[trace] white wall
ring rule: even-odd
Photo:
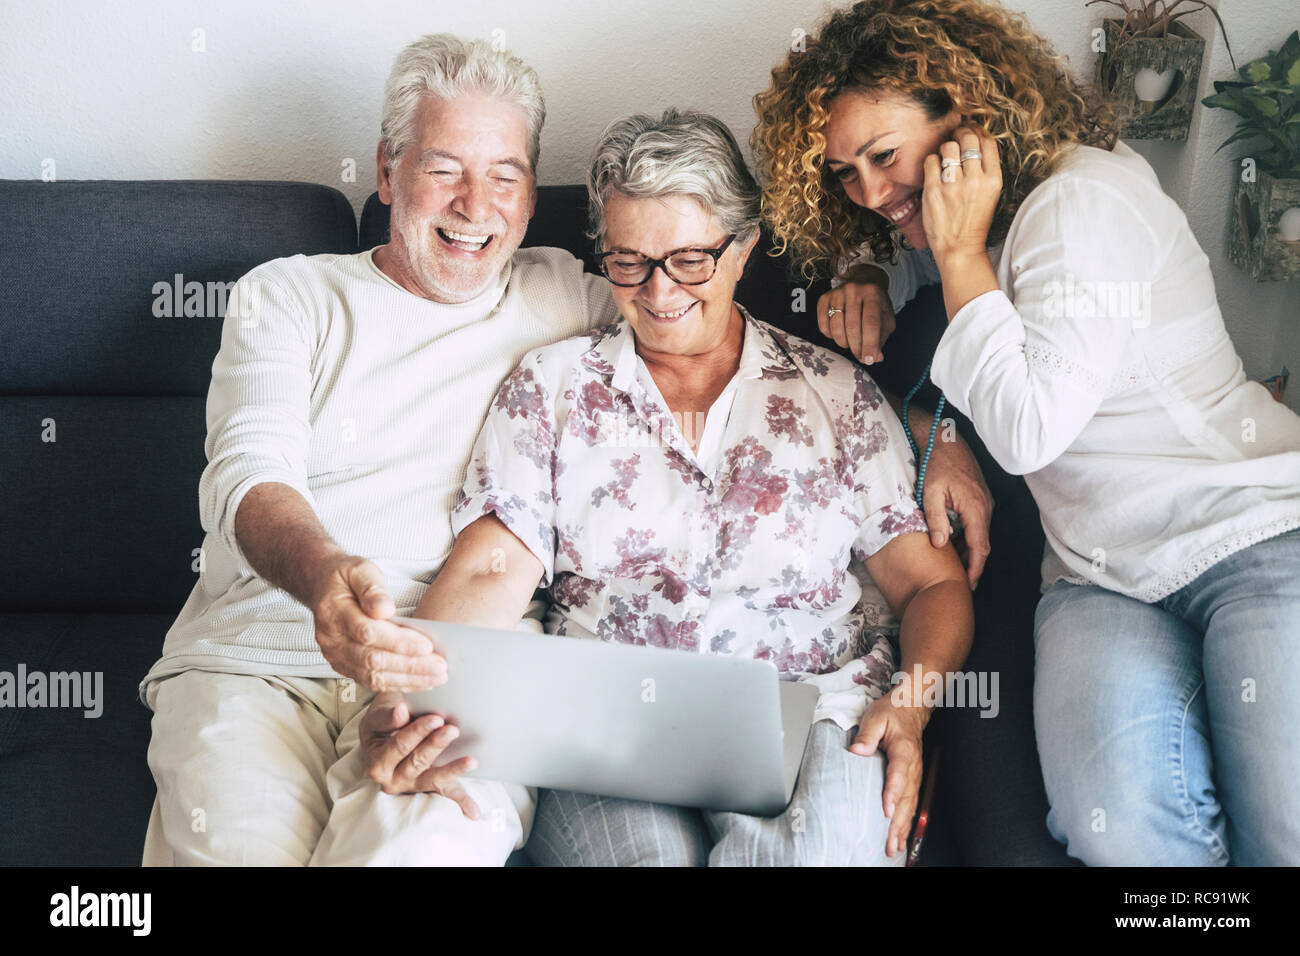
[[[1242,143],[1217,152],[1220,145],[1235,131],[1237,117],[1228,111],[1197,107],[1186,143],[1162,142],[1130,143],[1152,162],[1167,192],[1179,202],[1210,261],[1226,326],[1250,376],[1267,377],[1287,366],[1295,373],[1286,397],[1287,406],[1300,411],[1300,282],[1256,282],[1226,259],[1233,187],[1241,173],[1240,157],[1249,153]],[[1238,65],[1277,49],[1292,30],[1300,28],[1300,8],[1290,0],[1221,0],[1216,5],[1223,20]],[[1206,39],[1209,48],[1202,66],[1202,96],[1213,92],[1212,80],[1231,78],[1234,70],[1219,29],[1209,13],[1199,13],[1185,20]]]
[[[819,0],[553,0],[457,2],[426,0],[279,2],[272,0],[106,4],[92,1],[24,5],[8,0],[0,50],[0,178],[40,178],[43,162],[53,159],[58,178],[258,178],[314,181],[339,187],[358,208],[374,187],[374,158],[382,85],[396,51],[420,34],[445,30],[482,37],[500,36],[541,74],[550,114],[542,139],[542,183],[580,182],[589,146],[607,122],[626,113],[675,105],[706,109],[728,122],[743,142],[753,127],[752,95],[764,86],[798,28],[812,33],[829,4]],[[1198,108],[1187,143],[1138,145],[1184,210],[1213,267],[1227,324],[1250,375],[1263,378],[1287,364],[1297,373],[1287,403],[1300,410],[1300,283],[1255,283],[1226,261],[1226,235],[1236,151],[1213,152],[1234,127],[1231,114]],[[1218,4],[1240,63],[1277,47],[1300,20],[1294,0],[1223,0]],[[1084,77],[1091,74],[1090,31],[1103,17],[1100,6],[1085,9],[1083,0],[1012,0]],[[1203,92],[1232,69],[1208,13],[1187,21],[1211,41],[1202,76]],[[343,181],[343,163],[355,160],[355,182]],[[193,51],[195,30],[202,30],[206,52]]]

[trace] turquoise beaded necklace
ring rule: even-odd
[[[932,452],[935,437],[946,401],[941,391],[929,433],[926,449],[923,456],[919,452],[918,446],[913,436],[908,419],[910,401],[930,378],[931,365],[927,364],[920,379],[914,384],[905,397],[902,404],[902,426],[913,454],[918,463],[915,497],[917,504],[923,506],[923,498],[925,475]]]

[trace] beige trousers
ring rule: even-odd
[[[387,795],[365,775],[359,741],[359,722],[373,693],[348,681],[219,673],[191,670],[153,684],[148,698],[154,713],[148,759],[158,789],[145,842],[143,865],[468,865],[499,866],[527,840],[536,804],[535,789],[469,778],[461,781],[482,812],[479,821],[468,820],[454,802],[438,794]]]

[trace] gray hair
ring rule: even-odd
[[[700,112],[669,109],[658,119],[641,113],[610,124],[599,139],[588,173],[589,238],[600,240],[604,233],[606,203],[612,191],[633,198],[655,198],[671,194],[692,197],[742,243],[747,242],[760,226],[760,189],[749,170],[735,138],[726,125],[713,116]]]
[[[415,118],[423,95],[445,100],[476,93],[490,95],[521,106],[526,113],[528,129],[528,160],[535,174],[540,151],[540,134],[545,118],[544,99],[536,71],[508,51],[500,51],[484,40],[467,41],[451,34],[430,34],[412,43],[399,52],[385,86],[380,138],[388,162],[394,162],[415,138]]]

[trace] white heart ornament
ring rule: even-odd
[[[1300,207],[1291,207],[1282,214],[1279,221],[1279,231],[1284,240],[1291,242],[1300,241]]]
[[[1168,94],[1175,80],[1177,70],[1172,68],[1159,73],[1149,68],[1143,68],[1138,71],[1134,81],[1134,86],[1139,100],[1151,103],[1157,103],[1163,100]]]

